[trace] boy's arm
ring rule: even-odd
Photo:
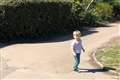
[[[85,50],[82,45],[82,49],[84,53],[85,51]]]
[[[72,43],[71,46],[71,50],[73,55],[76,55],[74,47],[74,43]]]
[[[76,55],[74,48],[72,46],[72,54],[75,55]]]
[[[82,43],[82,39],[81,41],[81,47],[83,51],[84,53],[85,51],[85,50]]]

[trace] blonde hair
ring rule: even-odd
[[[81,36],[81,32],[78,30],[74,31],[73,32],[73,36],[79,36],[80,37]]]

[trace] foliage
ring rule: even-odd
[[[74,0],[73,5],[74,15],[78,18],[82,18],[80,19],[84,20],[85,24],[90,25],[88,24],[93,25],[96,23],[96,22],[104,20],[107,20],[112,17],[112,11],[113,13],[112,8],[112,7],[109,3],[103,2],[99,2],[95,0],[82,0],[84,1],[78,0]]]
[[[106,20],[110,18],[111,16],[112,18],[112,14],[113,10],[112,12],[112,7],[109,3],[101,2],[103,3],[98,3],[96,4],[96,8],[95,9],[92,13],[97,16],[99,20]]]
[[[113,6],[114,17],[116,17],[120,19],[120,1],[119,0],[115,0],[111,3]]]
[[[42,2],[38,3],[34,2],[20,2],[15,4],[11,3],[7,5],[1,6],[0,12],[1,10],[0,21],[0,40],[2,41],[6,40],[19,39],[29,39],[38,38],[42,40],[48,39],[48,38],[57,36],[62,34],[66,34],[76,29],[80,29],[81,31],[82,27],[80,25],[80,21],[75,19],[71,12],[71,3],[67,2]]]
[[[104,0],[94,0],[91,2],[92,0],[0,0],[0,41],[15,39],[19,39],[21,38],[23,39],[28,38],[26,39],[40,38],[41,40],[67,33],[71,32],[74,30],[78,29],[82,30],[83,28],[83,26],[94,26],[98,21],[107,20],[113,15],[113,12],[115,12],[114,15],[115,16],[119,16],[120,10],[120,8],[118,2],[108,2]],[[113,7],[111,6],[112,4],[113,6]]]
[[[103,2],[107,2],[108,3],[112,6],[113,6],[113,10],[114,14],[113,12],[113,17],[119,18],[120,20],[120,1],[118,0],[103,0]]]

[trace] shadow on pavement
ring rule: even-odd
[[[82,73],[87,73],[92,72],[90,73],[103,72],[107,72],[111,70],[117,70],[114,68],[108,67],[105,67],[101,68],[91,69],[79,68],[79,71],[77,72]]]
[[[11,45],[18,44],[31,43],[50,43],[57,42],[61,42],[73,39],[72,35],[72,31],[71,33],[65,35],[57,36],[53,38],[50,38],[46,40],[34,39],[26,39],[28,40],[24,39],[26,40],[22,39],[24,40],[20,39],[14,40],[6,42],[0,42],[0,48],[3,48]],[[81,35],[84,36],[91,34],[93,34],[99,32],[93,29],[87,29],[83,31],[81,31]]]

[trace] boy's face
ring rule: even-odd
[[[77,34],[72,36],[75,38],[73,39],[80,40],[80,34]]]

